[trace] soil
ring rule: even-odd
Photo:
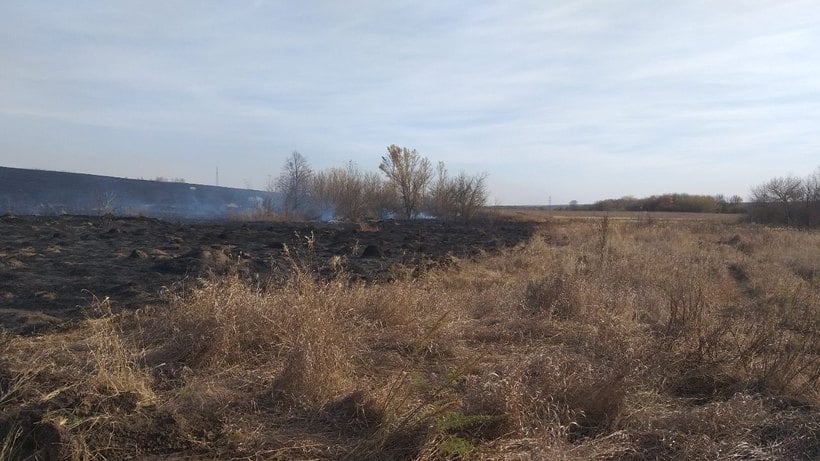
[[[45,216],[0,216],[0,327],[22,334],[43,332],[83,317],[94,299],[109,299],[113,308],[137,308],[161,302],[163,289],[203,276],[234,272],[264,285],[285,277],[296,266],[322,277],[333,277],[341,273],[353,280],[379,282],[414,274],[430,268],[457,264],[459,259],[520,244],[532,236],[535,224],[515,221],[490,221],[468,224],[428,220],[412,222],[388,221],[367,224],[182,221],[174,222],[148,218],[123,217]]]

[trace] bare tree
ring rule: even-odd
[[[296,213],[302,210],[307,205],[310,195],[310,187],[312,171],[306,159],[297,151],[293,151],[287,159],[282,172],[276,181],[275,189],[283,195],[283,207],[286,213]]]
[[[95,209],[100,216],[112,216],[115,210],[116,194],[112,191],[103,191],[100,189],[95,189]]]
[[[312,185],[314,196],[326,206],[332,206],[336,215],[353,221],[358,221],[364,217],[366,208],[364,193],[363,174],[352,161],[344,168],[334,168],[316,173],[313,178]]]
[[[456,209],[457,216],[467,221],[473,219],[481,208],[485,206],[488,198],[488,192],[486,186],[486,181],[487,175],[484,173],[476,175],[469,175],[463,172],[453,179],[453,199]]]
[[[820,166],[814,172],[805,178],[803,186],[804,188],[804,203],[807,226],[812,226],[820,224]]]
[[[393,145],[387,147],[388,155],[383,157],[379,168],[387,177],[397,190],[401,201],[402,209],[405,219],[411,219],[417,215],[421,208],[426,190],[431,178],[431,165],[429,160],[418,153],[415,149],[411,150]]]
[[[817,167],[815,171],[804,179],[804,199],[808,202],[820,202],[820,167]]]
[[[448,172],[444,163],[439,161],[436,170],[436,176],[430,189],[429,206],[430,211],[436,216],[441,219],[447,219],[451,217],[455,210],[452,183],[448,175]]]
[[[268,193],[264,195],[261,207],[264,212],[271,213],[275,211],[276,207],[276,200],[275,198],[277,190],[276,183],[272,176],[268,174],[265,190]]]
[[[368,218],[381,218],[386,212],[395,208],[394,190],[376,173],[363,172],[355,163],[351,162],[344,168],[334,168],[316,173],[312,181],[314,194],[316,198],[328,206],[332,206],[336,215],[352,221],[357,221]]]
[[[436,216],[442,219],[460,218],[468,221],[475,217],[480,208],[487,204],[488,194],[486,187],[486,174],[470,175],[463,172],[451,179],[443,162],[439,162],[437,167],[435,181],[430,189],[429,208]]]
[[[803,183],[800,178],[792,176],[786,176],[772,179],[765,183],[755,187],[752,190],[752,198],[758,211],[763,210],[769,216],[766,220],[772,220],[771,215],[773,211],[772,205],[778,205],[780,213],[785,224],[790,225],[794,224],[794,217],[795,205],[801,201],[805,192]]]
[[[380,219],[397,208],[398,200],[396,190],[393,184],[385,181],[377,173],[367,172],[362,176],[364,200],[368,216]]]

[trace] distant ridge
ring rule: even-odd
[[[258,209],[272,194],[268,192],[207,185],[124,178],[86,174],[4,167],[0,167],[0,214],[37,215],[78,214],[105,214],[143,216],[167,218],[222,219],[234,214],[252,212]]]

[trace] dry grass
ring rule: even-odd
[[[530,244],[389,284],[352,284],[342,276],[330,282],[316,282],[309,270],[297,264],[289,281],[263,290],[234,276],[199,281],[193,289],[169,291],[167,307],[130,313],[111,313],[105,300],[96,302],[89,319],[72,331],[37,337],[0,336],[5,353],[0,360],[0,460],[34,453],[64,459],[118,459],[134,457],[277,459],[810,459],[820,458],[820,329],[820,234],[712,222],[595,220],[547,221]]]
[[[722,213],[671,212],[621,211],[605,211],[585,210],[549,209],[545,207],[533,206],[501,206],[497,207],[487,207],[488,213],[492,213],[501,219],[512,219],[533,222],[540,222],[544,223],[558,220],[559,221],[599,220],[604,217],[618,221],[631,221],[640,223],[649,224],[659,221],[697,221],[716,222],[728,224],[740,222],[743,218],[744,214]]]
[[[227,221],[244,222],[287,222],[292,221],[292,217],[288,216],[285,214],[263,208],[259,208],[252,211],[229,211],[227,217]]]

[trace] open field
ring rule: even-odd
[[[612,220],[651,221],[711,221],[727,223],[735,223],[742,219],[743,214],[713,213],[667,212],[614,211],[570,210],[551,210],[545,207],[505,206],[492,207],[493,212],[510,219],[532,222],[543,222],[553,219],[597,219],[607,217]]]
[[[116,296],[86,303],[87,319],[39,334],[0,332],[0,459],[20,459],[33,453],[41,459],[607,459],[818,459],[820,445],[820,233],[750,226],[717,220],[599,219],[537,219],[537,224],[493,222],[463,248],[428,244],[433,236],[448,235],[465,243],[471,227],[422,233],[432,223],[416,223],[397,234],[419,236],[412,245],[426,245],[428,257],[392,263],[388,253],[374,259],[390,277],[369,277],[346,246],[341,255],[321,249],[327,235],[315,230],[315,240],[295,239],[286,267],[261,274],[242,265],[248,257],[222,259],[221,270],[194,271],[185,262],[186,283],[170,283],[154,298],[129,304]],[[256,225],[229,224],[230,242],[199,241],[170,224],[117,221],[105,224],[117,232],[95,227],[87,239],[64,235],[59,255],[99,239],[125,262],[134,261],[133,283],[141,284],[155,243],[134,249],[137,242],[167,241],[179,246],[168,262],[198,249],[200,263],[207,245],[232,245],[252,256],[259,248],[238,248]],[[30,223],[29,246],[5,246],[3,275],[45,266],[53,241],[37,238],[37,223]],[[2,288],[19,300],[30,278],[20,277]],[[492,239],[492,246],[467,248]],[[128,258],[138,248],[148,255]],[[91,283],[106,283],[99,275]]]

